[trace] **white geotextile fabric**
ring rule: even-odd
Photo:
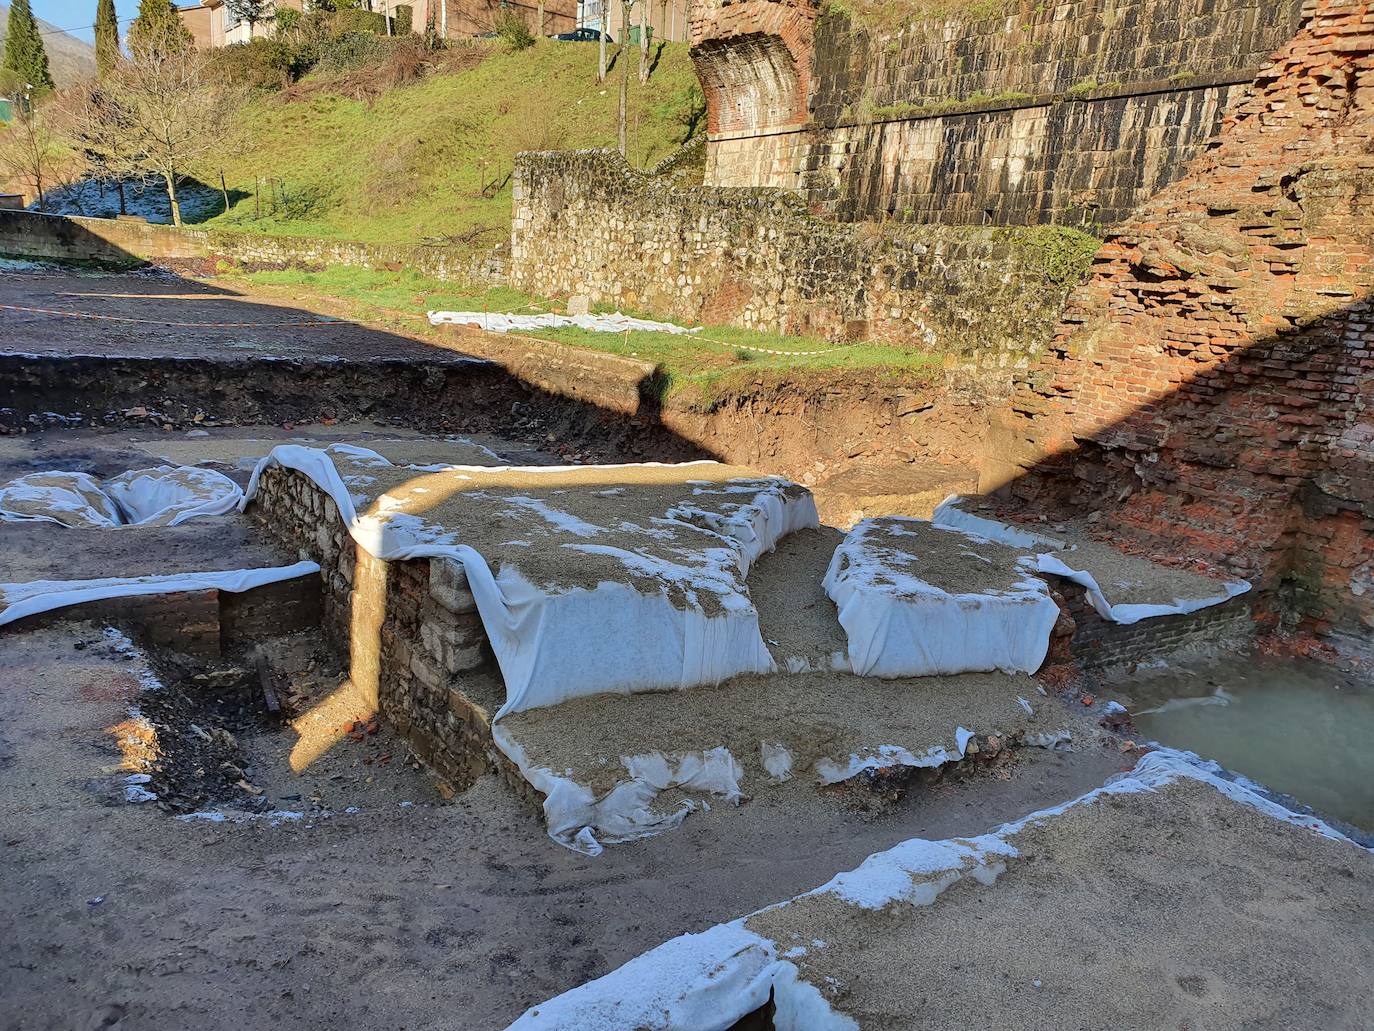
[[[483,555],[421,519],[382,510],[360,516],[354,498],[327,450],[287,444],[274,449],[254,470],[242,505],[255,495],[262,470],[276,465],[301,471],[334,500],[353,539],[377,559],[446,558],[462,565],[506,684],[507,699],[494,718],[591,694],[714,685],[743,672],[771,672],[776,668],[759,631],[757,612],[743,594],[723,598],[721,614],[709,617],[700,606],[678,607],[664,594],[644,595],[627,583],[602,582],[595,589],[575,588],[552,592],[534,585],[508,565],[494,574]],[[752,489],[741,497],[738,509],[717,523],[722,537],[715,548],[744,570],[786,534],[819,525],[812,497],[790,498],[780,489]],[[568,547],[614,554],[632,566],[636,556],[588,543]],[[501,467],[451,467],[490,474]],[[556,472],[568,467],[536,467],[525,473]],[[368,462],[390,465],[382,456],[369,453]],[[661,567],[637,570],[645,575],[665,574]],[[342,452],[356,459],[362,449]],[[692,572],[680,569],[667,571],[674,575]]]
[[[106,480],[102,485],[106,494],[114,500],[129,525],[156,525],[175,526],[197,517],[222,515],[236,510],[244,494],[233,480],[220,472],[198,467],[162,465],[148,469],[129,471]]]
[[[598,856],[606,845],[652,836],[675,828],[700,804],[685,799],[671,812],[656,811],[652,806],[659,793],[672,787],[714,796],[725,802],[738,805],[743,796],[739,785],[744,770],[724,746],[670,758],[659,752],[620,759],[628,776],[600,799],[587,787],[546,767],[533,766],[522,747],[497,722],[492,725],[493,737],[501,751],[514,761],[527,781],[545,795],[543,809],[548,835],[563,846],[590,856]]]
[[[75,528],[110,528],[120,524],[120,516],[112,500],[102,491],[100,481],[87,473],[54,471],[33,473],[11,480],[0,487],[0,521],[10,522],[31,521],[51,522]]]
[[[1086,596],[1092,606],[1104,619],[1127,625],[1149,618],[1190,613],[1225,602],[1251,590],[1249,581],[1228,581],[1220,583],[1221,591],[1216,595],[1191,599],[1175,599],[1169,604],[1111,604],[1090,571],[1072,568],[1071,559],[1073,546],[1066,540],[1037,533],[963,511],[959,508],[960,496],[952,495],[939,505],[931,517],[934,525],[972,532],[999,542],[1032,550],[1046,549],[1035,554],[1036,571],[1063,576],[1084,587]]]
[[[550,313],[542,314],[519,314],[495,312],[466,312],[432,311],[427,314],[431,324],[474,324],[489,332],[501,333],[574,327],[598,332],[623,333],[630,331],[661,332],[675,334],[691,334],[700,332],[700,327],[689,328],[667,323],[636,318],[618,313],[568,316]]]
[[[959,507],[961,495],[950,495],[944,499],[931,515],[931,522],[936,526],[965,531],[998,543],[1029,550],[1044,549],[1058,551],[1068,546],[1068,542],[1064,539],[1038,533],[1023,527],[1015,527],[999,521],[969,513]]]
[[[893,678],[994,671],[1034,673],[1043,663],[1059,610],[1044,582],[1028,574],[1010,591],[990,593],[950,593],[885,563],[880,538],[884,529],[896,520],[862,520],[835,551],[824,581],[827,594],[837,604],[839,620],[847,635],[850,665],[857,675]],[[967,531],[945,528],[978,542],[984,539]]]
[[[208,571],[150,576],[59,581],[35,581],[13,584],[0,584],[0,600],[6,607],[0,611],[0,626],[28,616],[84,603],[117,597],[140,596],[215,589],[237,593],[268,584],[292,579],[319,571],[320,567],[312,561],[303,561],[288,566],[220,571]]]
[[[772,989],[777,1010],[773,1020],[777,1031],[857,1031],[857,1022],[831,1008],[814,985],[800,979],[798,967],[788,960],[809,954],[822,965],[827,947],[844,947],[815,936],[801,944],[775,942],[748,929],[748,916],[695,933],[679,936],[639,956],[614,971],[531,1008],[508,1027],[507,1031],[725,1031],[741,1018],[765,1004]],[[930,906],[948,888],[968,876],[984,886],[993,884],[1019,852],[1011,839],[1021,829],[1106,797],[1156,791],[1183,778],[1200,781],[1232,799],[1272,817],[1336,840],[1350,841],[1320,820],[1291,813],[1243,783],[1225,779],[1182,753],[1162,749],[1146,754],[1132,771],[1068,803],[1037,812],[979,837],[938,841],[912,839],[869,857],[859,867],[802,896],[829,895],[857,909],[879,911],[890,905]],[[881,934],[881,919],[873,926]]]
[[[1169,604],[1136,603],[1132,604],[1111,604],[1093,575],[1086,570],[1072,568],[1064,558],[1072,559],[1072,551],[1058,555],[1044,554],[1036,556],[1037,568],[1042,572],[1060,575],[1084,587],[1086,596],[1093,607],[1103,618],[1121,624],[1132,624],[1148,618],[1189,613],[1225,602],[1250,590],[1251,584],[1245,581],[1220,582],[1221,594],[1189,599],[1175,599]]]
[[[212,469],[164,465],[147,469],[125,472],[102,482],[89,474],[77,472],[45,472],[25,475],[0,486],[0,522],[37,521],[52,522],[76,528],[111,528],[124,525],[177,525],[194,518],[225,514],[236,509],[244,494],[232,479]]]

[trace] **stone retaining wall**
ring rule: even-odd
[[[19,210],[0,210],[0,256],[68,261],[126,264],[172,260],[226,259],[243,263],[321,268],[332,264],[391,270],[409,269],[443,280],[462,282],[500,282],[504,271],[504,261],[496,255],[475,255],[464,249],[433,245],[385,245],[337,240],[277,236],[168,226],[130,221],[44,214]]]
[[[773,186],[797,191],[814,208],[847,220],[893,217],[958,224],[1061,222],[1114,223],[1180,174],[1220,128],[1222,115],[1265,61],[1296,32],[1302,0],[1061,0],[1037,4],[929,5],[913,0],[866,4],[873,12],[851,17],[845,5],[812,0],[702,0],[693,11],[693,57],[706,95],[709,137],[706,182],[720,186]]]
[[[1070,286],[1077,282],[1088,263],[1082,236],[1048,227],[1009,229],[938,226],[881,227],[830,222],[812,217],[795,197],[780,191],[679,187],[674,180],[637,172],[611,151],[521,154],[515,166],[511,285],[539,295],[588,295],[591,300],[687,321],[735,325],[767,331],[821,336],[837,342],[868,340],[940,352],[958,363],[986,368],[1020,368],[1043,347]]]

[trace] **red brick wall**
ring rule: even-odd
[[[1102,528],[1159,554],[1208,560],[1269,587],[1289,586],[1298,611],[1320,630],[1330,626],[1365,633],[1374,626],[1374,328],[1370,300],[1374,276],[1374,19],[1368,2],[1317,0],[1307,5],[1298,35],[1276,55],[1225,120],[1221,134],[1178,183],[1164,190],[1113,233],[1096,257],[1093,276],[1071,298],[1049,354],[1019,380],[1012,408],[999,419],[983,478],[985,490],[1003,486],[1025,501],[1098,510]]]
[[[706,101],[708,129],[712,133],[776,127],[803,123],[807,120],[816,9],[815,0],[703,0],[694,8],[691,25],[692,56]]]

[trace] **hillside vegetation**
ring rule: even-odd
[[[57,27],[41,19],[36,19],[39,30],[43,35],[44,46],[49,60],[50,71],[58,87],[64,87],[96,74],[95,50],[93,46],[62,31]],[[0,2],[0,45],[6,36],[10,5]],[[89,6],[93,12],[95,5],[93,1]]]
[[[618,66],[603,84],[596,81],[597,49],[594,45],[542,41],[524,51],[508,52],[497,43],[477,42],[433,73],[407,85],[378,89],[387,68],[316,72],[281,92],[257,92],[238,108],[225,141],[199,161],[198,178],[218,190],[222,172],[232,200],[230,210],[205,218],[206,226],[293,235],[326,236],[385,243],[411,243],[426,239],[453,239],[483,248],[506,236],[511,218],[510,173],[518,151],[615,146],[617,132]],[[684,44],[664,45],[647,85],[638,84],[636,51],[630,55],[629,158],[633,164],[650,165],[671,154],[700,123],[702,100]]]

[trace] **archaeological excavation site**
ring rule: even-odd
[[[913,1031],[920,1029],[1360,1029],[1374,1024],[1374,6],[1362,0],[691,1],[680,24],[640,0],[576,22],[609,31],[610,45],[539,36],[511,54],[480,38],[464,61],[579,60],[578,95],[621,109],[620,149],[535,132],[477,200],[502,217],[501,232],[368,242],[304,232],[0,204],[0,1023],[4,1029],[433,1029],[443,1031]],[[674,60],[700,112],[666,159],[640,160],[638,104]],[[208,195],[226,214],[265,203],[220,173]],[[326,104],[307,77],[268,103]]]

